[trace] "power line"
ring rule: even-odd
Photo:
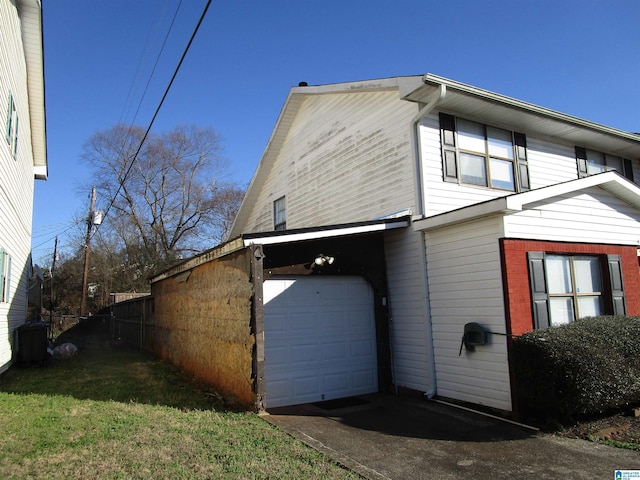
[[[143,101],[145,97],[150,84],[153,77],[155,73],[157,66],[166,46],[169,36],[173,29],[174,24],[182,4],[182,0],[180,0],[176,8],[172,18],[171,22],[167,31],[164,38],[162,45],[158,53],[150,74],[139,101],[136,110],[132,119],[130,125],[134,124],[137,117]],[[127,101],[128,103],[129,98],[128,96]],[[141,65],[139,63],[138,67]],[[136,75],[137,77],[137,70]]]
[[[152,35],[155,39],[154,31],[158,29],[168,5],[168,0],[165,0],[163,9],[161,14],[159,12],[152,22],[148,32],[144,47],[139,58],[134,75],[132,79],[120,117],[119,123],[125,123],[130,110],[130,101],[133,95],[136,84],[139,79],[139,75],[143,63],[146,63],[151,54],[150,49]]]
[[[123,176],[113,197],[109,203],[104,213],[104,217],[107,216],[121,190],[123,185],[131,171],[136,160],[158,115],[161,108],[177,75],[186,56],[201,25],[211,4],[212,0],[208,0],[187,44],[170,80],[146,130],[134,155],[128,167]],[[94,234],[99,229],[95,229]]]

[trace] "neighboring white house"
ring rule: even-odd
[[[34,179],[47,179],[43,58],[41,2],[37,0],[9,0],[0,2],[0,117],[2,124],[0,143],[0,373],[6,370],[12,362],[15,352],[15,330],[27,320],[27,303],[29,280],[31,273],[31,246]]]
[[[305,278],[301,267],[268,271],[264,288],[267,406],[330,398],[330,393],[309,389],[334,377],[346,380],[341,395],[386,388],[368,379],[368,369],[334,370],[330,359],[340,330],[324,338],[323,329],[335,315],[353,318],[348,306],[332,309],[333,301],[346,303],[344,292],[351,284],[339,278],[341,263],[354,253],[353,243],[369,248],[375,228],[382,236],[381,248],[385,266],[383,294],[373,297],[365,290],[346,297],[375,298],[376,309],[386,308],[390,343],[388,359],[371,357],[379,369],[390,368],[394,387],[511,411],[514,407],[508,357],[509,336],[599,313],[640,314],[640,278],[637,259],[640,242],[640,188],[633,182],[640,179],[640,136],[611,128],[433,75],[423,75],[319,86],[302,85],[291,89],[229,236],[243,238],[246,244],[281,245],[293,251],[313,240],[316,251],[323,240],[334,251],[323,251],[318,266],[331,258],[331,268],[312,272],[336,280],[323,285]],[[312,337],[322,344],[313,346],[326,370],[305,385],[305,371],[310,373],[313,363],[296,364]],[[466,324],[479,324],[485,334],[479,336],[480,345],[461,345]],[[283,338],[284,333],[294,331],[310,314],[315,316],[313,333]],[[379,346],[386,340],[378,324],[370,333]],[[341,275],[357,273],[352,261]],[[300,313],[295,319],[282,317],[293,309]],[[351,242],[340,257],[340,240]],[[355,348],[354,342],[340,346],[341,351]],[[270,385],[270,371],[279,378]],[[277,339],[277,350],[268,348]],[[274,253],[284,259],[285,250]]]

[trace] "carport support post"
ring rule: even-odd
[[[251,267],[251,279],[253,286],[252,317],[255,336],[255,346],[253,358],[254,385],[256,396],[256,411],[265,411],[266,390],[265,375],[264,321],[263,288],[264,275],[263,277],[263,261],[264,255],[262,245],[252,245],[250,257]]]

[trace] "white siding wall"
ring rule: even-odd
[[[506,333],[502,281],[498,240],[502,235],[502,221],[498,215],[484,219],[428,232],[425,237],[427,257],[429,293],[430,297],[438,395],[510,411],[511,406],[506,337],[498,335],[489,335],[489,344],[477,347],[475,352],[459,352],[464,325],[469,322],[477,322],[492,332]]]
[[[0,373],[8,368],[12,355],[12,347],[15,329],[26,320],[29,259],[31,238],[34,180],[29,112],[28,106],[25,59],[22,45],[20,23],[13,2],[4,1],[0,3],[0,248],[4,248],[12,258],[9,303],[0,303]],[[5,139],[9,91],[13,95],[19,120],[18,155],[14,160],[10,146]]]
[[[531,182],[531,188],[535,189],[567,181],[578,179],[577,162],[575,156],[575,146],[571,145],[564,145],[536,138],[532,136],[527,136],[527,147],[529,170],[529,174]]]
[[[399,99],[397,90],[324,94],[307,97],[300,109],[277,159],[263,186],[245,225],[239,226],[241,232],[273,231],[273,201],[282,196],[286,196],[287,229],[368,220],[413,207],[415,203],[415,189],[409,121],[417,109],[416,105]]]
[[[513,193],[487,188],[463,185],[443,181],[442,161],[438,112],[434,112],[421,121],[419,129],[419,141],[423,176],[424,208],[425,216],[431,216]],[[560,144],[527,135],[529,173],[532,189],[535,189],[579,178],[578,177],[574,145]]]
[[[390,328],[392,347],[394,381],[395,385],[425,392],[429,391],[433,387],[430,330],[427,306],[427,290],[425,285],[424,252],[421,234],[410,229],[388,232],[385,236],[385,248],[391,317]]]
[[[548,200],[537,205],[528,205],[527,210],[506,216],[505,222],[506,235],[513,238],[539,239],[543,240],[635,245],[640,244],[640,214],[632,206],[599,187],[593,187],[570,195],[566,195]]]

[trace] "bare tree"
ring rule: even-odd
[[[119,244],[127,263],[134,266],[145,277],[165,267],[176,260],[216,245],[226,234],[239,206],[244,191],[234,184],[223,181],[228,165],[221,154],[219,137],[212,129],[193,126],[179,126],[168,132],[157,135],[149,135],[138,152],[144,133],[143,128],[118,125],[110,129],[96,132],[85,144],[82,159],[91,166],[102,203],[108,202],[109,213],[101,230],[109,228],[110,245]]]

